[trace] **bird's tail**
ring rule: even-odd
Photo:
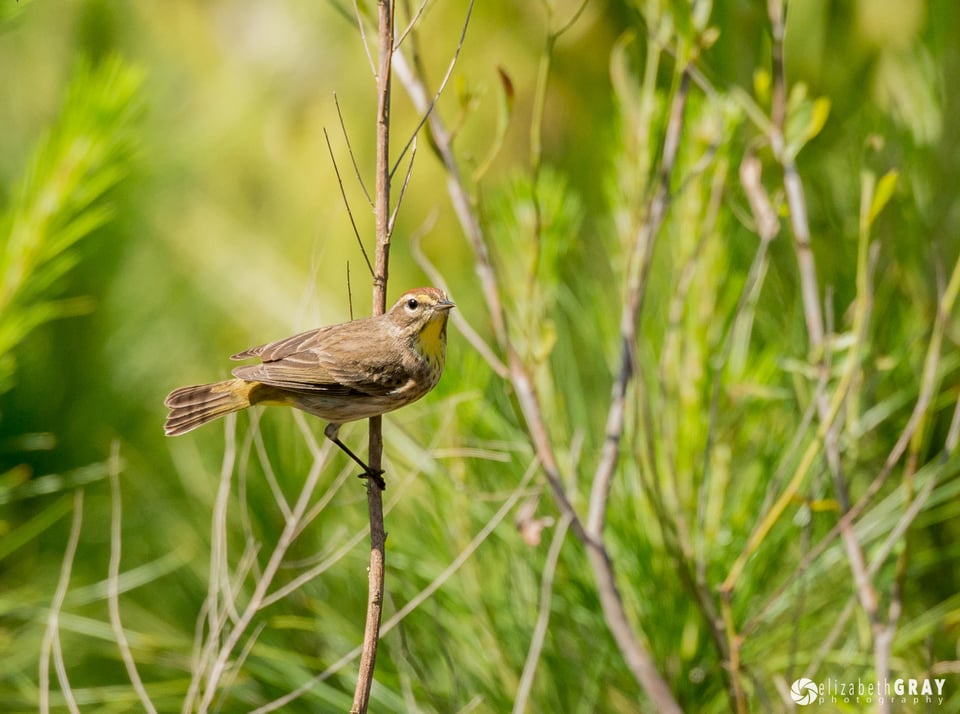
[[[164,403],[170,410],[164,426],[165,435],[172,436],[183,434],[210,421],[251,406],[251,393],[256,384],[238,378],[215,383],[183,387],[175,390],[168,395]]]

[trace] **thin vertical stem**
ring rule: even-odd
[[[376,136],[376,176],[375,197],[376,247],[372,310],[374,315],[382,315],[386,309],[386,290],[388,277],[390,237],[390,162],[389,151],[391,72],[394,34],[394,8],[392,0],[378,0],[378,62],[377,85],[378,102]],[[367,479],[368,508],[370,521],[370,562],[368,574],[368,598],[366,620],[359,671],[351,713],[362,714],[367,711],[373,679],[382,614],[384,583],[386,533],[384,525],[382,491],[373,479]],[[381,417],[369,419],[369,466],[375,470],[381,469],[383,443]]]
[[[134,689],[145,711],[151,714],[156,714],[157,710],[147,693],[128,642],[121,618],[119,604],[119,583],[122,547],[122,500],[120,484],[119,443],[115,441],[111,447],[110,468],[111,502],[110,541],[111,551],[109,565],[108,588],[108,604],[111,623],[117,642],[118,648]]]
[[[68,680],[62,667],[62,657],[58,657],[59,648],[59,621],[66,595],[82,528],[83,516],[84,490],[78,489],[74,492],[73,514],[69,536],[62,561],[60,575],[48,616],[47,625],[41,645],[39,668],[39,711],[45,714],[50,711],[50,664],[52,655],[64,698],[70,711],[79,711]]]
[[[428,122],[433,147],[447,171],[447,188],[458,219],[475,252],[475,266],[487,304],[496,341],[506,355],[508,377],[518,401],[531,440],[560,511],[570,519],[570,530],[586,547],[597,582],[598,591],[607,624],[628,666],[659,712],[682,712],[666,681],[657,669],[655,661],[628,617],[622,597],[618,589],[612,560],[603,541],[589,534],[570,500],[531,375],[510,340],[507,328],[507,314],[501,299],[500,278],[492,260],[485,235],[453,150],[451,135],[437,111],[430,111]],[[398,51],[396,59],[398,76],[418,110],[423,112],[429,107],[429,97],[423,80]],[[642,300],[637,299],[637,315]]]

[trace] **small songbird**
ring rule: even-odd
[[[175,389],[163,402],[170,410],[164,428],[166,436],[180,435],[210,421],[256,404],[290,406],[329,421],[324,434],[364,469],[363,477],[371,478],[383,489],[382,471],[371,469],[339,439],[339,427],[344,423],[380,415],[412,403],[437,386],[445,361],[448,313],[454,305],[443,291],[429,286],[404,292],[386,314],[323,327],[250,349],[232,356],[233,360],[259,358],[261,363],[234,368],[232,380]]]

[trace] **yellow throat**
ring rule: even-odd
[[[420,332],[418,338],[418,350],[422,356],[435,363],[443,364],[445,352],[445,342],[447,315],[442,314],[429,321]]]

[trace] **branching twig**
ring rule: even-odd
[[[354,0],[353,5],[358,28],[360,33],[362,44],[364,48],[372,75],[375,79],[377,76],[377,66],[373,58],[367,38],[363,14],[362,13],[357,0]]]
[[[783,51],[786,21],[786,0],[767,0],[773,38],[772,50],[773,68],[773,93],[770,141],[773,151],[783,169],[783,179],[800,275],[802,299],[810,344],[815,359],[819,359],[824,339],[823,316],[819,295],[816,267],[811,249],[810,233],[802,182],[793,157],[785,143],[786,101],[787,97]]]
[[[399,35],[395,43],[395,47],[400,47],[403,43],[407,36],[411,34],[425,10],[427,5],[427,0],[422,0],[416,12],[412,14],[406,27]],[[407,8],[408,12],[409,15],[409,8]]]
[[[413,166],[415,162],[417,144],[414,136],[414,140],[410,152],[410,158],[404,178],[399,191],[395,205],[389,219],[388,226],[388,233],[392,236],[394,229],[396,220],[412,175]]]
[[[194,677],[184,705],[184,711],[191,711],[200,687],[200,679],[205,677],[199,709],[205,711],[209,709],[227,672],[231,656],[242,640],[247,637],[246,632],[255,617],[263,608],[270,586],[298,532],[323,470],[323,462],[315,461],[305,480],[302,490],[282,531],[261,576],[257,579],[249,600],[227,634],[220,638],[224,625],[224,615],[210,619],[206,645],[194,673]],[[212,610],[219,610],[215,602],[208,602],[207,607]],[[230,482],[225,468],[222,482]],[[218,597],[216,592],[211,596],[214,600]],[[212,563],[211,570],[218,567]]]
[[[354,170],[355,176],[362,191],[367,200],[368,205],[373,209],[374,203],[364,181],[351,144],[346,126],[340,106],[338,97],[335,92],[333,95],[339,122],[341,129]]]
[[[495,373],[502,379],[507,379],[509,375],[508,369],[493,350],[467,320],[461,311],[453,311],[451,318],[458,329],[476,351],[480,354]],[[421,247],[421,233],[411,236],[411,250],[413,257],[417,264],[427,275],[433,284],[439,287],[449,294],[451,294],[441,273],[424,254]]]
[[[570,529],[586,547],[594,573],[608,626],[630,669],[659,711],[679,712],[680,708],[668,686],[658,671],[650,654],[633,629],[617,586],[612,562],[603,543],[586,530],[567,494],[536,392],[527,369],[509,339],[506,327],[507,320],[500,295],[499,280],[491,260],[488,245],[453,150],[451,137],[437,111],[426,111],[432,106],[423,78],[412,71],[402,53],[398,51],[395,60],[397,75],[418,110],[426,114],[433,144],[447,172],[448,192],[461,225],[474,251],[476,268],[491,319],[497,343],[505,353],[510,379],[532,442],[561,513],[570,519]],[[639,311],[640,296],[638,292],[636,306]]]
[[[337,165],[326,129],[323,131],[331,161],[336,175],[341,193],[355,237],[359,246],[370,274],[374,276],[374,269],[367,253],[354,218],[350,205],[345,192],[345,188]],[[354,162],[352,149],[348,146],[348,150]]]
[[[470,542],[447,567],[429,584],[386,621],[381,628],[381,634],[385,635],[396,627],[412,612],[427,600],[448,581],[473,554],[510,512],[521,498],[527,494],[527,487],[537,470],[539,463],[534,460],[520,481],[497,511]],[[313,687],[338,672],[362,654],[363,646],[358,646],[333,663],[328,668],[289,693],[252,711],[251,714],[264,714],[280,709],[301,696]]]
[[[422,113],[419,122],[411,133],[410,137],[398,156],[390,174],[392,178],[403,158],[413,145],[418,134],[428,119],[440,97],[443,93],[455,67],[464,44],[475,0],[470,0],[461,29],[461,33],[445,74],[433,98],[428,105],[417,108]]]
[[[390,186],[391,178],[389,150],[392,60],[394,51],[394,0],[378,0],[378,53],[377,86],[375,213],[376,233],[376,248],[372,306],[374,316],[386,312],[386,293],[388,277],[390,240]],[[382,491],[374,479],[366,479],[370,526],[370,562],[368,572],[368,599],[361,658],[351,713],[364,714],[367,710],[373,680],[382,613],[385,569],[385,534]],[[382,460],[382,420],[380,416],[369,419],[369,466],[375,471],[380,469]]]
[[[599,538],[603,530],[611,481],[618,462],[625,414],[627,388],[635,372],[635,348],[638,322],[641,314],[647,283],[647,277],[656,236],[665,217],[670,197],[670,183],[677,154],[685,107],[690,84],[689,72],[683,70],[680,83],[672,101],[661,160],[659,181],[649,206],[646,219],[641,226],[628,261],[628,273],[626,293],[620,324],[620,366],[612,390],[606,424],[604,445],[592,484],[587,524],[587,529],[592,537]]]

